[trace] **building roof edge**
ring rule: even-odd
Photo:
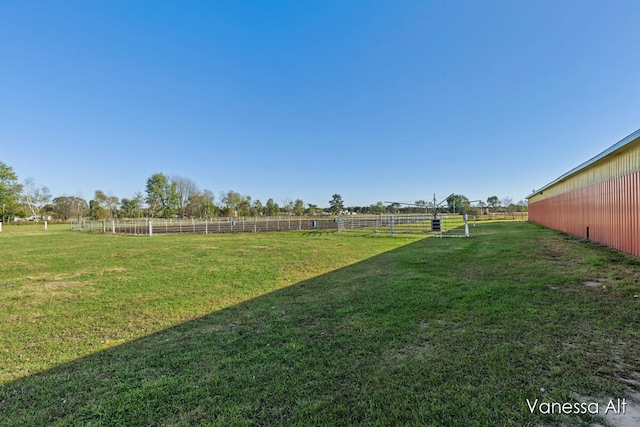
[[[525,198],[528,199],[550,187],[566,179],[591,165],[608,156],[621,149],[636,139],[640,138],[640,129],[639,129],[619,141],[600,153],[583,163],[567,172],[539,189],[536,190]]]

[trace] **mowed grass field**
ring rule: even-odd
[[[486,222],[471,229],[471,238],[436,239],[417,236],[382,237],[366,231],[339,233],[288,232],[215,235],[128,236],[72,232],[63,227],[5,227],[0,236],[0,425],[462,425],[605,425],[613,419],[587,414],[547,414],[529,409],[528,402],[601,402],[601,412],[608,399],[626,398],[629,408],[640,395],[640,260],[525,222]]]

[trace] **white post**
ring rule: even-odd
[[[2,222],[0,222],[0,232],[2,232]]]
[[[44,230],[45,230],[49,229],[47,227],[47,221],[45,221],[44,224]]]
[[[208,234],[208,220],[209,219],[205,218],[205,234]]]
[[[469,233],[468,218],[467,214],[466,213],[462,216],[464,217],[465,227],[465,237],[469,237]]]
[[[115,234],[115,221],[112,221],[112,234]]]
[[[152,230],[153,229],[152,222],[150,219],[148,223],[149,229],[149,236],[152,236],[153,233]]]

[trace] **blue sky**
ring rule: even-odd
[[[640,128],[640,30],[640,2],[634,1],[279,1],[0,1],[0,161],[12,166],[21,180],[28,178],[49,187],[53,195],[79,195],[90,199],[97,188],[123,198],[144,190],[146,180],[155,172],[185,176],[216,194],[230,189],[263,201],[296,199],[326,207],[333,193],[340,193],[347,205],[366,205],[387,200],[407,202],[456,193],[475,200],[495,195],[519,200]]]

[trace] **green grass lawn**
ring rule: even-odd
[[[76,233],[61,227],[5,227],[0,235],[0,425],[461,425],[586,425],[607,420],[587,414],[549,415],[527,409],[527,399],[548,402],[606,401],[640,392],[640,260],[524,222],[484,222],[471,229],[471,239],[423,239],[418,235],[384,237],[360,230],[337,233],[292,232],[222,235],[129,236]]]

